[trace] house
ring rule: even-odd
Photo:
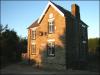
[[[38,66],[51,68],[60,69],[64,69],[74,67],[78,67],[80,62],[82,62],[86,61],[86,60],[88,45],[87,27],[89,27],[81,20],[80,15],[80,10],[78,5],[76,4],[72,4],[71,8],[71,12],[56,4],[50,1],[49,1],[46,7],[41,15],[33,24],[28,27],[28,46],[27,50],[28,58],[35,61],[35,65]]]

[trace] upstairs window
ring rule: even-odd
[[[54,33],[54,21],[50,21],[49,24],[49,33]]]
[[[55,56],[55,45],[54,41],[50,41],[49,43],[48,41],[48,45],[47,48],[48,46],[47,50],[48,54],[47,52],[48,56]]]
[[[49,16],[48,23],[48,32],[50,33],[54,33],[54,18],[52,12]]]
[[[87,42],[85,40],[81,42],[85,44]]]
[[[32,39],[35,40],[36,38],[36,31],[32,31]]]

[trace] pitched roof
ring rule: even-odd
[[[81,20],[80,19],[80,23],[85,26],[88,27],[88,25]]]
[[[50,3],[54,4],[65,16],[66,12],[67,12],[69,11],[60,6],[52,2]]]
[[[62,13],[63,11],[64,16],[69,16],[66,14],[68,14],[73,18],[75,17],[71,14],[72,13],[59,5],[56,4],[52,2]]]
[[[39,26],[38,22],[38,18],[36,21],[31,24],[28,28],[28,29],[31,28]]]
[[[38,21],[39,24],[41,20],[42,19],[46,12],[50,5],[51,6],[60,14],[60,15],[64,17],[64,14],[66,10],[62,7],[50,1],[49,1],[43,12],[40,17]]]
[[[50,4],[55,10],[59,11],[57,12],[63,16],[67,16],[68,13],[73,19],[74,17],[71,13],[71,12],[56,4],[50,1],[49,1],[46,7],[41,15],[39,19],[36,20],[32,25],[27,28],[29,29],[30,28],[39,26],[39,24],[41,20],[46,12]],[[80,19],[81,24],[84,24],[82,25],[89,26],[87,25],[81,20]]]
[[[68,13],[73,19],[74,17],[71,13],[71,12],[58,5],[52,2],[59,10],[63,12],[66,17]],[[87,27],[89,26],[81,20],[80,19],[80,23],[86,26]]]

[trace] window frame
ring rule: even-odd
[[[55,42],[53,41],[49,41],[47,44],[47,56],[50,57],[54,57],[55,55]]]
[[[52,20],[48,22],[48,33],[54,33],[55,31],[55,29],[54,20]]]
[[[36,38],[36,30],[32,30],[32,40],[35,40]]]
[[[31,47],[31,54],[34,55],[36,54],[36,44],[32,44]]]
[[[55,20],[53,13],[51,13],[49,14],[48,23],[48,33],[51,34],[55,32],[55,25],[54,18]]]

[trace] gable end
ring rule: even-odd
[[[64,13],[57,8],[53,3],[49,1],[43,12],[40,17],[38,21],[39,24],[45,14],[50,5],[62,16],[64,17]]]

